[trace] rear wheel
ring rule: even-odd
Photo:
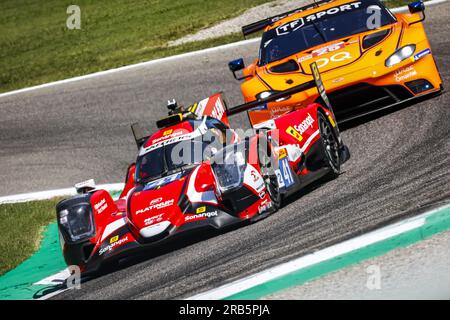
[[[331,169],[330,175],[335,177],[340,174],[340,167],[341,163],[339,155],[339,146],[338,139],[334,130],[330,123],[320,111],[318,114],[318,121],[320,133],[322,140],[327,166]]]

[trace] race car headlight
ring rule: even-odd
[[[413,55],[415,51],[416,47],[413,43],[412,45],[408,45],[403,47],[398,50],[388,58],[385,62],[386,67],[390,67],[399,63],[405,60]]]
[[[72,242],[76,242],[85,239],[91,238],[95,234],[93,217],[92,212],[90,205],[86,204],[80,204],[69,208],[62,210],[58,212],[58,217],[59,223],[65,232],[71,239],[66,239]]]
[[[216,155],[212,163],[212,167],[217,184],[219,189],[222,193],[230,190],[240,186],[243,182],[244,173],[246,165],[245,156],[244,152],[239,150],[234,150],[234,148],[225,148],[225,150]]]
[[[266,99],[275,94],[280,92],[278,91],[270,90],[272,91],[264,91],[260,93],[255,96],[257,100],[261,100]],[[289,99],[290,97],[289,95],[288,97],[284,97],[276,100],[276,102],[281,102]]]

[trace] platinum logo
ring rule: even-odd
[[[164,202],[160,202],[155,204],[152,204],[154,200],[149,204],[151,205],[147,207],[143,209],[141,209],[136,211],[136,215],[147,212],[153,210],[158,210],[164,208],[165,208],[174,204],[174,199],[172,199]]]

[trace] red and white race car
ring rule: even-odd
[[[106,190],[97,190],[91,183],[78,184],[77,189],[82,194],[62,201],[57,205],[57,218],[63,254],[68,265],[78,265],[83,273],[96,272],[105,261],[117,260],[137,250],[143,249],[179,234],[204,228],[218,229],[245,221],[256,221],[274,212],[280,207],[282,198],[327,174],[336,175],[340,173],[340,165],[349,158],[348,149],[343,143],[318,73],[316,80],[279,93],[261,101],[248,103],[228,109],[220,94],[216,94],[185,109],[171,102],[169,117],[156,122],[159,130],[150,136],[143,135],[134,127],[133,131],[139,151],[136,163],[129,166],[124,189],[118,199],[114,200]],[[242,138],[229,126],[228,115],[259,108],[261,104],[280,99],[317,86],[324,100],[324,105],[315,103],[304,108],[258,125],[254,132]]]

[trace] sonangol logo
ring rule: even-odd
[[[128,236],[125,237],[103,248],[99,251],[99,255],[101,255],[105,253],[106,252],[112,251],[115,248],[127,242],[128,242]]]
[[[303,134],[308,128],[312,128],[312,126],[314,122],[314,118],[308,113],[308,115],[299,125],[295,125],[294,128],[301,134]]]

